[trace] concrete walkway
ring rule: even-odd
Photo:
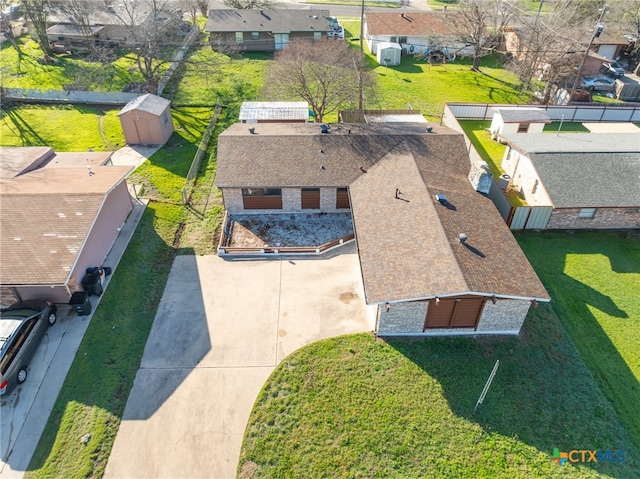
[[[217,256],[177,256],[173,266],[145,350],[106,469],[105,478],[235,478],[242,440],[250,412],[262,386],[276,366],[288,355],[302,346],[324,338],[374,329],[374,311],[365,305],[358,259],[353,243],[326,257],[307,259],[284,259],[227,261]]]

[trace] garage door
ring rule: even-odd
[[[485,299],[476,297],[464,297],[462,298],[452,298],[442,299],[436,302],[436,300],[430,300],[424,325],[423,330],[437,328],[476,328],[484,306]]]

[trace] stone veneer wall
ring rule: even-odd
[[[486,301],[477,329],[469,328],[435,329],[428,329],[423,332],[423,328],[429,302],[419,302],[391,303],[388,313],[384,304],[378,306],[378,323],[377,334],[381,336],[390,335],[438,335],[485,334],[493,332],[518,334],[528,312],[531,302],[527,300],[498,300],[495,305],[490,301]]]
[[[223,196],[224,204],[229,213],[244,214],[268,214],[293,213],[307,212],[311,213],[324,212],[330,213],[341,212],[348,212],[350,209],[336,208],[336,188],[320,188],[320,209],[301,209],[301,188],[282,188],[282,209],[253,209],[245,210],[243,205],[242,188],[223,188]]]
[[[517,334],[520,330],[532,303],[527,300],[498,299],[495,305],[489,299],[485,303],[484,309],[477,327],[477,332],[495,331],[498,332],[512,332]]]
[[[554,209],[547,225],[547,229],[590,229],[623,228],[640,228],[640,207],[634,208],[597,208],[594,218],[577,218],[581,208],[570,208]]]
[[[395,303],[390,304],[389,312],[386,311],[385,305],[380,305],[378,309],[379,313],[377,334],[383,336],[388,334],[392,335],[413,334],[423,334],[423,328],[428,306],[428,302],[417,302]]]

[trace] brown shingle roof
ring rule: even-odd
[[[28,173],[14,179],[0,181],[0,201],[2,205],[0,212],[0,265],[0,283],[5,285],[50,284],[64,284],[91,228],[108,191],[123,180],[131,167],[98,167],[91,177],[84,168],[45,168]]]
[[[404,35],[408,36],[441,35],[449,36],[455,33],[452,20],[454,14],[451,13],[445,14],[441,12],[410,12],[406,13],[366,13],[365,18],[367,26],[367,32],[371,35]]]
[[[470,165],[463,136],[447,127],[434,126],[430,134],[422,124],[332,125],[330,134],[322,134],[317,124],[257,124],[255,134],[250,134],[247,125],[235,124],[221,134],[218,143],[218,170],[216,184],[220,187],[242,187],[349,186],[355,228],[367,303],[399,301],[465,293],[474,293],[506,297],[548,300],[547,293],[490,199],[474,191],[467,178]],[[449,208],[437,203],[434,194],[445,194],[449,200]],[[461,232],[468,235],[467,247],[460,243],[458,236]],[[400,199],[395,198],[396,188],[400,190]]]

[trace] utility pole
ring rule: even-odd
[[[575,78],[573,83],[569,97],[569,102],[574,94],[577,86],[579,84],[582,73],[583,68],[595,38],[599,37],[602,32],[604,28],[602,21],[604,16],[608,11],[608,7],[604,4],[597,22],[596,27],[585,52],[579,67]]]
[[[364,58],[363,44],[364,26],[364,10],[365,4],[363,0],[361,2],[361,16],[360,37],[359,41],[360,47],[360,52],[359,77],[359,110],[364,110],[364,101],[363,80]]]

